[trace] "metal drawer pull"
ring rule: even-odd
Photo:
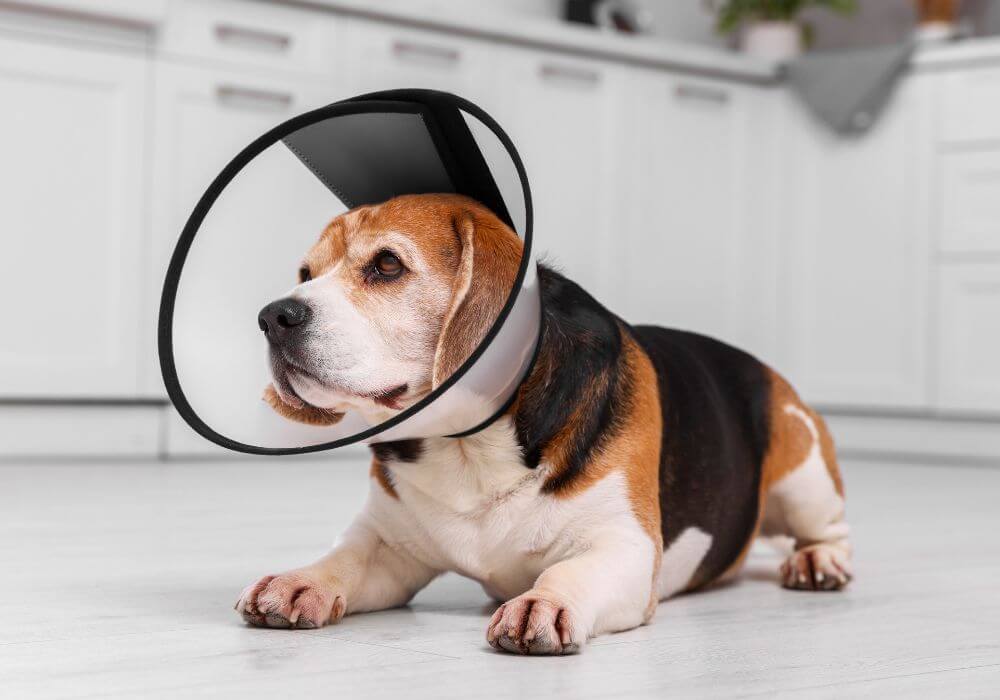
[[[262,48],[274,51],[287,51],[292,43],[292,37],[285,34],[227,24],[220,24],[215,26],[215,35],[220,42],[241,46],[247,48]]]
[[[597,85],[601,80],[601,75],[598,71],[590,69],[556,65],[552,64],[542,64],[539,69],[539,75],[544,79],[549,80],[566,81],[589,85]]]
[[[722,89],[707,86],[686,84],[682,84],[675,87],[675,96],[680,99],[687,99],[696,100],[713,103],[721,105],[728,103],[729,99],[729,93]]]
[[[461,59],[461,54],[458,50],[446,47],[421,44],[399,40],[392,43],[392,51],[395,56],[400,58],[404,58],[408,56],[426,58],[443,63],[455,64]]]
[[[283,109],[291,106],[294,100],[293,95],[288,93],[251,88],[232,85],[221,85],[216,88],[217,98],[222,102],[235,105],[239,104],[254,105],[270,109]]]

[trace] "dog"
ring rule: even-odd
[[[830,435],[822,420],[776,372],[742,351],[695,333],[625,323],[561,273],[539,265],[543,321],[536,360],[507,411],[493,423],[468,437],[407,440],[372,445],[371,492],[362,512],[327,555],[302,568],[261,578],[243,591],[235,608],[250,625],[298,629],[334,624],[345,615],[402,606],[435,577],[449,570],[474,579],[500,604],[485,630],[488,643],[498,650],[523,654],[565,654],[580,651],[592,637],[648,623],[661,600],[725,580],[737,573],[756,535],[791,537],[796,547],[778,571],[784,587],[813,591],[840,590],[852,577],[843,485]],[[311,424],[334,424],[348,410],[360,411],[372,423],[389,418],[427,395],[465,361],[489,330],[514,284],[523,248],[518,236],[488,209],[459,195],[410,195],[353,210],[333,220],[306,256],[292,294],[265,307],[259,320],[269,342],[273,380],[263,397],[281,416]]]

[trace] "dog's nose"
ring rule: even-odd
[[[260,328],[271,341],[277,342],[289,332],[307,321],[310,314],[310,308],[305,304],[292,298],[285,298],[269,303],[258,313],[258,323]]]

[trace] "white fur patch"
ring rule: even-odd
[[[657,585],[657,590],[661,601],[683,590],[688,584],[710,548],[713,540],[712,536],[696,527],[687,527],[664,552]]]
[[[611,540],[619,564],[605,569],[599,579],[588,573],[587,585],[594,588],[623,589],[622,571],[645,571],[645,591],[628,591],[628,600],[640,615],[648,598],[652,564],[651,541],[632,513],[625,473],[614,471],[573,498],[553,497],[540,493],[548,473],[544,464],[533,470],[524,467],[512,423],[506,416],[475,436],[459,440],[424,440],[424,452],[416,463],[392,463],[388,464],[399,501],[376,489],[371,505],[384,540],[402,547],[429,566],[439,570],[453,570],[479,581],[490,594],[504,600],[530,589],[540,574],[554,564],[590,552],[598,539]],[[641,582],[642,574],[634,575]]]
[[[843,498],[837,493],[835,485],[821,453],[818,430],[812,418],[798,406],[788,404],[784,409],[785,413],[796,417],[805,424],[813,439],[811,449],[801,465],[792,470],[772,486],[768,498],[768,509],[778,508],[785,527],[784,531],[793,533],[799,542],[829,542],[847,538],[849,527],[843,520],[845,504]]]

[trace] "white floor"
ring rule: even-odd
[[[438,579],[406,609],[347,618],[337,626],[315,631],[275,631],[246,628],[231,608],[238,593],[253,577],[303,563],[320,553],[356,509],[365,493],[367,469],[359,463],[251,460],[244,462],[146,464],[0,465],[0,698],[115,697],[295,697],[574,698],[793,695],[797,698],[861,696],[998,697],[1000,689],[1000,469],[850,463],[846,469],[849,515],[855,534],[857,580],[845,594],[782,591],[773,578],[780,560],[766,549],[754,555],[744,576],[736,584],[662,604],[652,624],[631,632],[596,639],[579,657],[527,658],[495,654],[483,640],[490,607],[477,585],[453,576]]]

